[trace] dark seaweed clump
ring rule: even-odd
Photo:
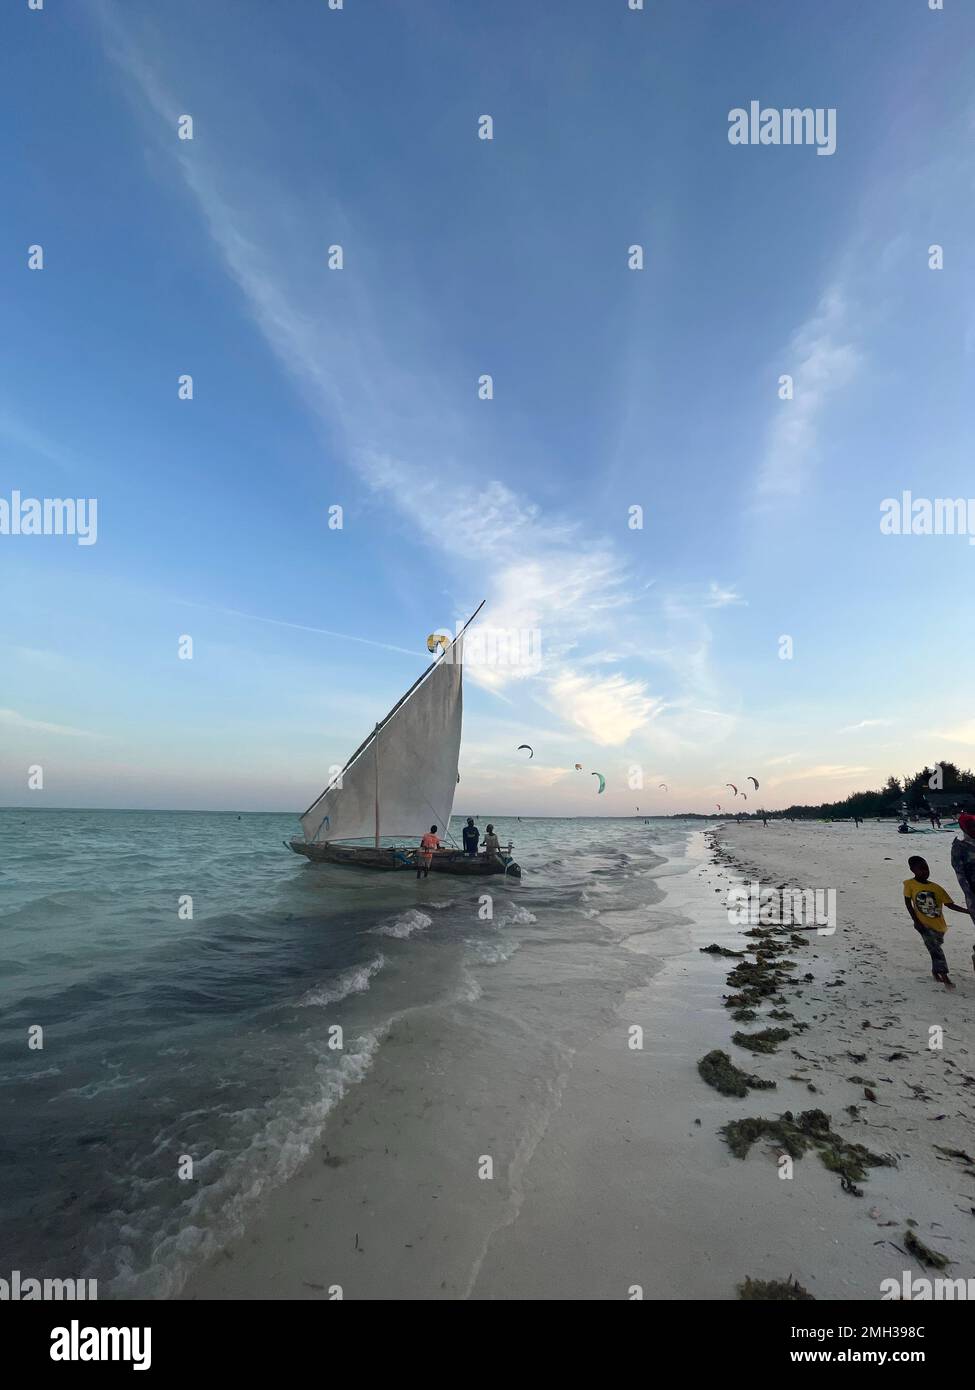
[[[926,1266],[938,1269],[945,1269],[951,1261],[946,1256],[927,1247],[915,1234],[912,1230],[908,1230],[904,1238],[905,1245],[908,1250],[921,1263]]]
[[[743,1300],[810,1301],[815,1301],[815,1296],[811,1294],[791,1276],[786,1280],[752,1280],[749,1276],[737,1287],[738,1297]]]
[[[758,950],[758,959],[754,962],[744,960],[728,973],[727,982],[737,993],[726,997],[725,1002],[730,1007],[754,1007],[772,996],[779,995],[784,988],[793,982],[788,972],[795,969],[795,962],[779,960],[773,962]]]
[[[862,1190],[855,1184],[866,1177],[869,1168],[896,1165],[893,1157],[874,1154],[863,1145],[849,1142],[831,1129],[831,1117],[820,1110],[801,1112],[798,1117],[787,1111],[776,1120],[763,1117],[751,1117],[730,1122],[720,1131],[735,1157],[745,1158],[753,1144],[762,1139],[770,1139],[794,1159],[800,1158],[811,1148],[816,1149],[825,1167],[840,1175],[842,1188],[853,1195],[862,1196]]]
[[[751,1034],[738,1031],[733,1034],[732,1041],[739,1046],[756,1053],[770,1054],[775,1051],[779,1043],[788,1039],[791,1035],[787,1029],[781,1028],[768,1028],[759,1032]]]
[[[743,1097],[747,1095],[749,1089],[770,1089],[775,1087],[775,1083],[744,1072],[733,1064],[727,1054],[719,1049],[715,1049],[698,1061],[698,1070],[703,1079],[722,1094],[728,1096]]]

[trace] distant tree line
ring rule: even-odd
[[[932,767],[927,766],[912,775],[890,776],[881,789],[855,792],[840,801],[816,805],[796,804],[782,810],[764,813],[771,818],[846,818],[857,816],[864,818],[898,814],[905,804],[909,813],[926,812],[925,796],[935,790],[946,793],[959,792],[975,794],[975,771],[960,769],[949,760]],[[719,816],[715,813],[710,818],[725,818],[730,815],[761,816],[763,811],[744,811],[730,806]]]

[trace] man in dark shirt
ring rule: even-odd
[[[479,831],[472,817],[468,817],[467,822],[463,830],[463,843],[465,854],[472,857],[477,855],[479,840]]]

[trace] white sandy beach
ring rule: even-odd
[[[601,1030],[577,1045],[564,1041],[559,1010],[572,1011],[573,984],[540,981],[527,947],[498,968],[524,978],[524,1009],[550,1009],[553,1048],[561,1050],[557,1083],[540,1088],[528,1066],[518,1075],[509,1051],[495,1057],[490,1032],[476,1027],[476,1008],[461,1002],[441,1048],[423,1036],[423,1013],[392,1026],[372,1070],[331,1115],[320,1151],[286,1186],[271,1193],[247,1233],[190,1280],[184,1298],[323,1298],[338,1284],[345,1298],[628,1299],[734,1298],[740,1280],[797,1278],[816,1298],[879,1299],[882,1279],[927,1272],[901,1249],[910,1221],[922,1242],[951,1258],[951,1277],[975,1277],[975,1178],[933,1146],[972,1152],[975,1103],[973,928],[952,913],[946,949],[958,990],[949,996],[931,981],[928,956],[902,907],[907,853],[924,853],[935,880],[956,891],[948,860],[952,835],[897,836],[893,826],[771,824],[721,828],[717,860],[697,834],[691,859],[657,879],[676,923],[628,938],[645,982],[617,998]],[[750,945],[724,907],[728,885],[742,877],[765,884],[838,888],[838,929],[788,953],[798,964],[784,1007],[807,1026],[769,1056],[754,1056],[731,1043],[732,1032],[766,1023],[735,1024],[723,1002],[731,960],[700,953],[710,941],[735,950]],[[731,1119],[814,1108],[826,1111],[843,1137],[897,1158],[897,1166],[871,1169],[854,1197],[812,1152],[796,1162],[792,1180],[782,1180],[770,1145],[759,1142],[744,1161],[733,1156],[718,1132]],[[727,1099],[701,1080],[696,1062],[713,1047],[725,1050],[739,1067],[776,1082],[776,1089]],[[505,1098],[513,1088],[531,1099],[531,1125],[510,1131]],[[414,1071],[420,1043],[431,1058],[420,1083]],[[943,1050],[928,1048],[931,1026],[944,1027]],[[483,1155],[496,1159],[493,1179],[477,1176]],[[633,1024],[645,1030],[642,1050],[628,1046]]]

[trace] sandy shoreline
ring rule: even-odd
[[[531,1102],[531,1124],[511,1134],[492,1078],[490,1038],[473,1036],[460,1008],[456,1031],[418,1086],[414,1045],[422,1017],[392,1029],[369,1076],[342,1101],[329,1122],[320,1155],[268,1199],[244,1236],[190,1280],[184,1298],[328,1298],[337,1285],[345,1298],[627,1299],[732,1299],[742,1278],[796,1278],[818,1298],[879,1298],[882,1278],[930,1273],[897,1249],[911,1220],[921,1241],[952,1258],[952,1277],[975,1275],[975,1179],[933,1146],[971,1151],[975,1093],[969,1044],[975,1013],[970,927],[952,925],[947,949],[959,990],[948,996],[932,984],[926,955],[899,901],[907,852],[925,853],[935,878],[951,890],[950,835],[899,838],[890,827],[726,827],[716,860],[696,835],[692,857],[658,876],[672,924],[628,939],[636,988],[622,990],[600,1029],[580,1041],[552,1026],[559,1063],[554,1082],[540,1088],[528,1065],[514,1080]],[[807,1026],[768,1056],[753,1056],[730,1042],[734,1029],[758,1030],[765,1022],[735,1024],[723,1002],[731,960],[700,953],[712,941],[736,951],[750,944],[727,919],[726,889],[743,876],[763,883],[838,888],[838,931],[790,952],[799,984],[785,988],[786,1009]],[[793,1179],[781,1180],[768,1142],[758,1142],[744,1161],[733,1156],[718,1131],[731,1119],[816,1108],[826,1111],[843,1137],[897,1158],[897,1166],[871,1169],[854,1197],[812,1152],[795,1163]],[[726,1050],[738,1066],[776,1082],[776,1089],[727,1099],[701,1081],[696,1062],[714,1047]],[[943,1051],[928,1048],[930,1026],[945,1027]],[[496,1159],[492,1181],[476,1176],[482,1155]],[[633,1026],[643,1028],[643,1048],[629,1046]],[[873,1103],[852,1074],[872,1083]]]

